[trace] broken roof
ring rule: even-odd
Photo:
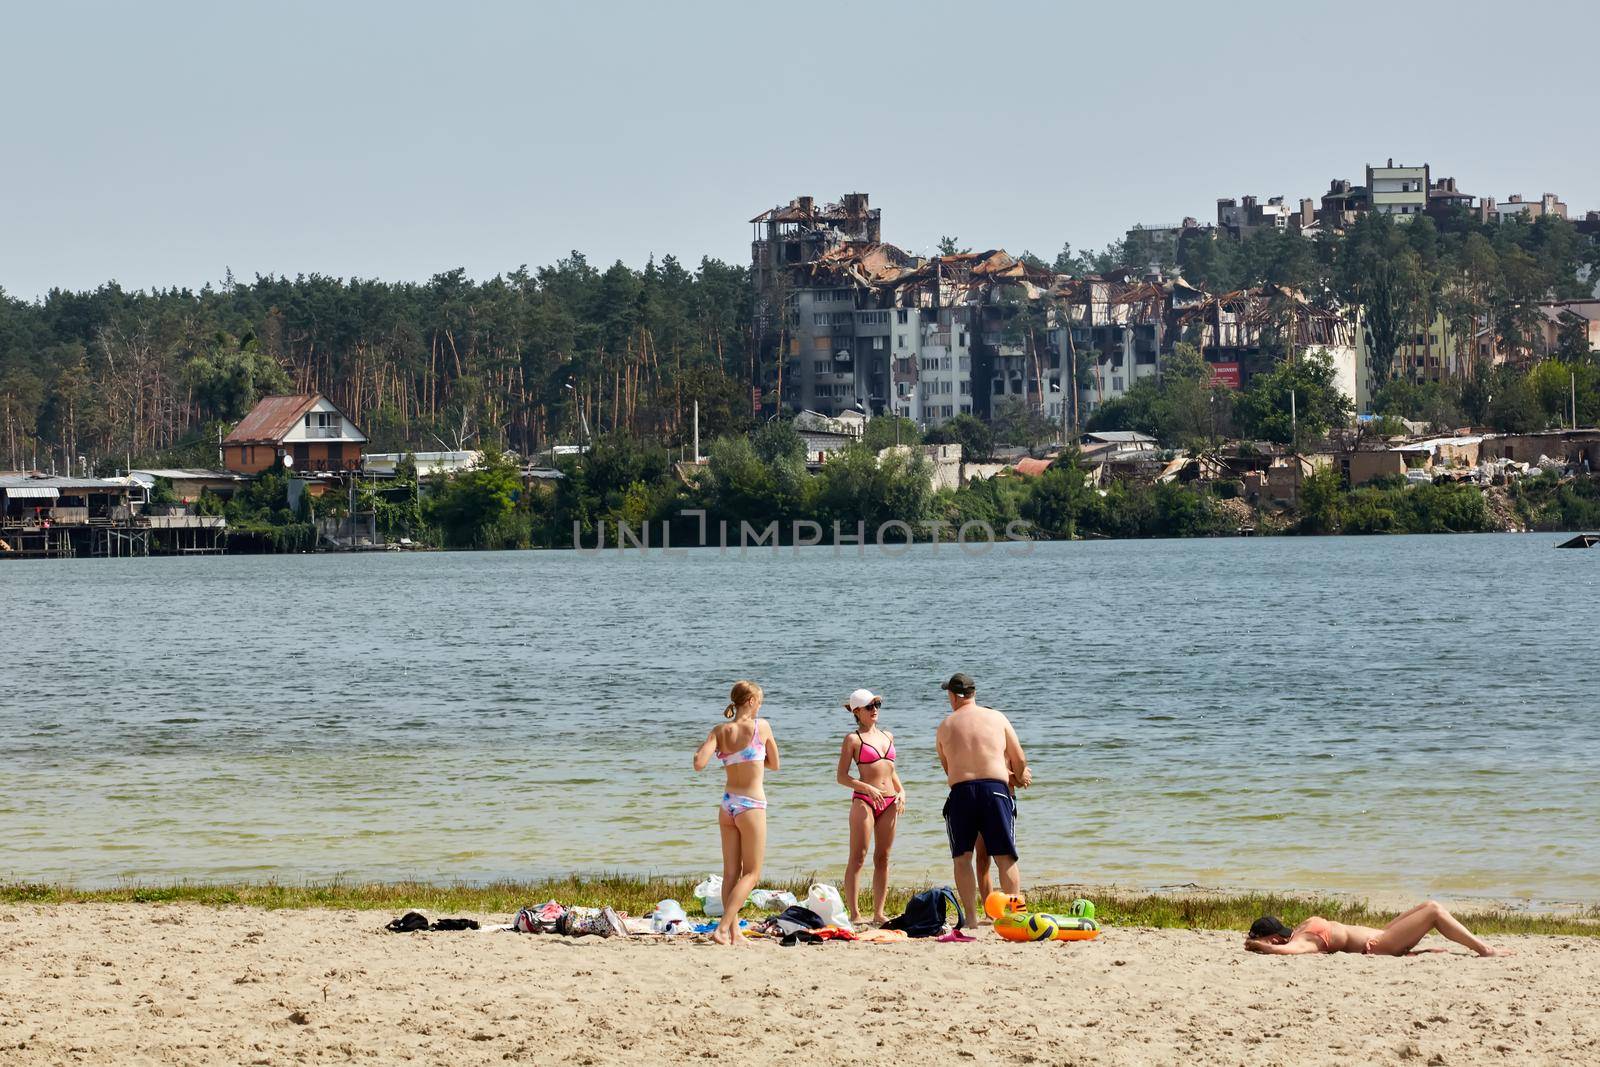
[[[881,284],[898,289],[935,282],[956,286],[975,286],[985,283],[1004,283],[1030,286],[1028,296],[1038,296],[1054,282],[1053,272],[1030,265],[1001,249],[992,249],[981,252],[964,252],[932,257],[887,274],[880,279]]]
[[[830,247],[809,263],[799,266],[808,271],[813,281],[826,279],[836,281],[853,280],[863,285],[872,285],[895,278],[907,267],[917,262],[912,256],[892,244],[876,243],[847,242]]]
[[[844,201],[817,207],[811,197],[801,197],[790,201],[788,205],[776,206],[760,213],[749,222],[754,223],[770,222],[821,223],[853,223],[861,221],[877,210],[868,208],[866,194],[856,193],[847,195]]]

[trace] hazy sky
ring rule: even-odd
[[[641,264],[650,253],[747,261],[752,215],[804,192],[826,201],[859,189],[883,210],[885,239],[919,253],[950,233],[966,244],[1053,255],[1064,240],[1098,249],[1132,224],[1213,218],[1217,196],[1318,196],[1333,176],[1360,179],[1366,162],[1428,162],[1475,195],[1560,193],[1574,211],[1600,208],[1600,84],[1593,65],[1600,6],[1563,0],[1534,5],[1431,3],[1242,4],[818,3],[275,3],[7,3],[3,15],[0,288],[30,299],[53,287],[200,285],[233,274],[307,273],[417,280],[460,265],[477,278],[581,250],[594,262]]]

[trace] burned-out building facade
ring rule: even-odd
[[[963,413],[989,417],[1000,404],[1018,401],[1063,424],[1078,424],[1098,407],[1128,394],[1140,380],[1157,377],[1175,341],[1196,342],[1219,384],[1238,387],[1285,352],[1327,349],[1352,400],[1360,398],[1352,313],[1271,288],[1210,295],[1179,277],[1136,265],[1077,278],[1060,275],[996,249],[917,258],[882,240],[881,217],[862,192],[825,206],[805,196],[756,215],[752,259],[764,395],[775,398],[773,407],[836,416],[850,412],[899,415],[930,427]]]
[[[1049,370],[1059,369],[1047,323],[1035,317],[1020,325],[1054,281],[1052,273],[1027,265],[1001,250],[920,258],[882,241],[880,211],[868,207],[867,193],[850,193],[837,203],[818,206],[812,197],[800,197],[755,216],[751,264],[756,293],[755,321],[769,382],[783,408],[834,415],[853,410],[871,415],[897,414],[931,426],[959,414],[989,414],[993,398],[1014,395],[1038,403]]]

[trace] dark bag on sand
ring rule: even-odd
[[[799,932],[820,929],[826,925],[817,913],[801,905],[793,905],[778,915],[770,918],[762,924],[769,932],[781,935],[787,935]]]
[[[964,924],[964,912],[953,890],[947,885],[918,893],[909,900],[903,913],[885,923],[883,929],[902,930],[913,938],[937,937],[944,933],[946,925],[947,905],[955,908],[957,929]]]
[[[401,917],[395,919],[386,924],[386,929],[392,932],[404,932],[423,931],[429,929],[429,921],[419,912],[412,911],[406,913]]]

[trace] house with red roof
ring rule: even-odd
[[[273,466],[280,458],[296,472],[360,471],[363,446],[368,440],[348,417],[321,394],[297,394],[263,397],[222,442],[226,470],[242,474],[256,474]]]

